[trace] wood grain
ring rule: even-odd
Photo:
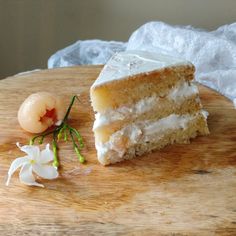
[[[204,107],[210,114],[208,122],[211,134],[206,137],[199,137],[195,139],[188,145],[175,145],[167,147],[160,151],[134,160],[107,167],[103,167],[97,162],[92,131],[93,115],[89,101],[89,88],[100,71],[101,67],[97,66],[54,69],[14,76],[0,81],[0,176],[1,180],[0,191],[0,235],[7,235],[174,235],[236,235],[236,111],[230,101],[210,89],[200,86],[200,94]],[[25,145],[31,135],[21,130],[17,122],[16,116],[20,103],[30,94],[39,91],[56,92],[64,97],[68,103],[71,96],[79,93],[81,101],[73,110],[70,121],[83,135],[87,147],[82,151],[88,161],[86,165],[80,165],[69,143],[60,143],[60,158],[61,162],[60,177],[55,181],[39,180],[45,185],[44,189],[25,186],[19,183],[17,174],[13,177],[10,187],[5,186],[6,175],[11,161],[22,154],[14,144],[18,141]]]

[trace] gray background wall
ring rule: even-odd
[[[172,24],[182,24],[186,25],[190,24],[197,27],[202,27],[211,30],[216,28],[221,25],[234,22],[236,21],[236,0],[0,0],[0,28],[1,32],[0,43],[0,78],[23,71],[38,68],[46,68],[48,57],[57,50],[63,48],[68,45],[79,39],[89,39],[98,38],[106,40],[117,40],[126,41],[134,30],[146,22],[156,20],[160,20]]]

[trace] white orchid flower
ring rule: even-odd
[[[20,146],[18,142],[16,145],[20,148],[20,150],[26,153],[27,154],[26,156],[17,158],[12,162],[8,172],[8,178],[6,184],[8,187],[11,177],[16,170],[21,167],[20,173],[19,174],[19,178],[21,182],[27,185],[42,187],[44,187],[44,185],[37,183],[33,174],[34,171],[36,175],[37,175],[43,178],[48,179],[54,179],[58,177],[58,173],[57,168],[56,168],[52,165],[49,164],[49,162],[53,161],[53,153],[51,149],[50,151],[49,144],[47,144],[44,150],[40,151],[39,147],[34,145],[30,145]]]

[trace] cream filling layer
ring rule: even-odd
[[[121,159],[126,152],[128,148],[140,143],[151,142],[156,142],[160,139],[165,135],[167,131],[171,131],[179,129],[186,129],[189,122],[195,119],[199,114],[206,115],[205,111],[203,110],[199,112],[192,115],[188,114],[182,115],[172,114],[164,118],[154,121],[139,121],[135,123],[128,125],[120,130],[112,134],[108,142],[104,143],[100,143],[96,142],[96,147],[99,161],[106,164],[107,161],[106,156],[110,154],[110,158]]]
[[[142,114],[152,110],[154,107],[159,106],[161,110],[161,99],[158,95],[154,94],[155,95],[142,99],[135,104],[131,106],[123,106],[113,110],[111,109],[108,110],[103,113],[96,113],[95,116],[95,120],[94,124],[93,129],[94,130],[105,125],[107,125],[115,121],[123,120],[127,118],[128,118],[132,119],[137,117]],[[175,101],[176,103],[180,103],[184,101],[185,99],[194,95],[194,94],[198,94],[198,90],[197,86],[184,81],[179,84],[175,87],[170,90],[166,97],[169,100]]]

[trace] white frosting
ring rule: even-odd
[[[122,158],[128,148],[133,146],[135,144],[139,143],[156,141],[161,138],[165,134],[167,130],[186,129],[189,122],[195,118],[200,113],[197,113],[193,115],[188,114],[184,115],[171,114],[167,117],[154,121],[139,121],[135,123],[131,124],[112,134],[108,142],[104,143],[96,143],[96,147],[98,154],[98,158],[102,163],[106,163],[106,155],[111,152],[112,156],[117,159]],[[201,113],[205,113],[202,110]]]
[[[127,51],[114,54],[104,67],[99,76],[92,86],[93,87],[115,80],[125,79],[127,77],[138,74],[143,73],[147,73],[152,71],[161,69],[167,67],[178,65],[192,65],[191,63],[182,59],[176,58],[161,54],[157,54],[152,52],[133,50],[135,51]]]
[[[161,109],[162,104],[158,102],[160,98],[155,94],[153,96],[142,99],[135,104],[129,107],[127,106],[123,106],[113,110],[111,109],[108,110],[103,113],[99,113],[95,114],[95,120],[94,124],[93,129],[94,130],[98,128],[111,123],[115,121],[123,120],[126,118],[131,119],[135,118],[144,113],[150,111],[155,107],[159,107]],[[198,93],[198,89],[196,85],[192,84],[189,85],[188,82],[182,82],[182,83],[178,85],[170,90],[167,96],[167,99],[172,100],[173,100],[178,103],[180,103],[186,99],[184,98],[186,98]]]
[[[178,100],[182,101],[184,99],[188,97],[190,97],[195,94],[198,94],[198,87],[194,84],[192,83],[188,84],[188,82],[184,82],[170,90],[168,96],[167,94],[168,99],[173,100],[177,102]]]

